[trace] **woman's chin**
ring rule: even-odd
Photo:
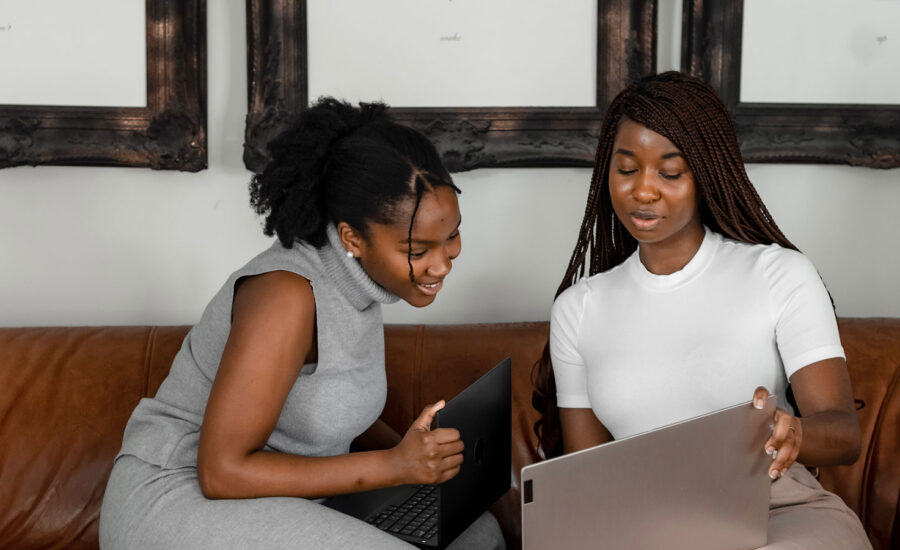
[[[433,303],[436,297],[437,296],[414,296],[410,297],[404,297],[403,300],[410,305],[417,308],[422,308],[427,306]]]

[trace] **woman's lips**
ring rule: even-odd
[[[630,213],[631,222],[638,230],[652,230],[658,225],[662,218],[662,217],[650,212],[635,211]]]
[[[438,281],[433,283],[419,283],[415,286],[423,293],[430,296],[434,296],[439,292],[442,287],[442,281]]]

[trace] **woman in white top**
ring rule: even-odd
[[[803,466],[853,464],[860,452],[859,426],[831,299],[814,267],[779,230],[746,175],[730,115],[713,89],[698,79],[672,71],[640,80],[619,94],[606,113],[581,232],[552,310],[550,342],[536,370],[534,403],[543,416],[536,428],[543,451],[549,456],[573,452],[750,400],[760,409],[771,390],[778,398],[772,433],[763,450],[772,457],[769,474],[772,479],[768,549],[871,548],[859,520],[836,495],[826,492]]]

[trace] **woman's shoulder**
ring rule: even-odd
[[[232,317],[234,304],[238,293],[250,280],[262,278],[267,284],[263,285],[267,289],[283,290],[283,285],[306,285],[313,284],[318,272],[314,263],[305,257],[309,255],[299,250],[296,246],[291,249],[285,248],[276,240],[271,246],[256,255],[231,273],[207,305],[200,320],[195,328],[201,329],[208,326],[220,327],[226,330]]]
[[[767,272],[774,270],[783,270],[806,269],[812,267],[812,262],[802,253],[794,249],[786,248],[776,243],[768,244],[751,244],[722,236],[718,253],[732,263],[744,261],[757,265]]]
[[[293,273],[310,281],[318,278],[321,268],[317,250],[309,245],[299,242],[289,249],[276,239],[269,247],[260,252],[231,274],[234,281],[247,277],[277,271],[285,271]]]
[[[289,271],[277,270],[262,273],[245,279],[235,286],[232,310],[235,320],[245,317],[253,319],[274,318],[285,320],[308,320],[311,328],[311,321],[314,317],[316,308],[313,291],[308,280],[300,275]]]
[[[746,276],[756,274],[770,290],[797,288],[808,283],[821,284],[821,279],[812,261],[800,251],[784,247],[778,244],[750,244],[723,237],[719,253],[730,267],[742,273]]]
[[[554,308],[563,307],[569,307],[582,301],[583,297],[587,292],[587,283],[585,278],[577,280],[577,281],[557,296],[554,301]]]
[[[589,297],[592,302],[605,293],[611,291],[621,290],[623,284],[622,277],[626,276],[625,264],[630,260],[626,261],[606,271],[578,279],[575,283],[560,294],[554,302],[554,310],[559,309],[583,309]]]

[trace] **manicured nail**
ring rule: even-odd
[[[766,450],[765,449],[767,455],[773,455],[773,452],[774,454],[776,450],[772,447],[767,447]]]
[[[780,475],[780,474],[777,470],[773,470],[769,472],[769,477],[774,480],[781,476]]]
[[[788,470],[787,469],[783,469],[781,472],[779,477],[780,477],[786,474]]]
[[[759,400],[755,400],[754,403],[754,407],[757,409],[763,409],[765,405],[764,402],[763,402]]]

